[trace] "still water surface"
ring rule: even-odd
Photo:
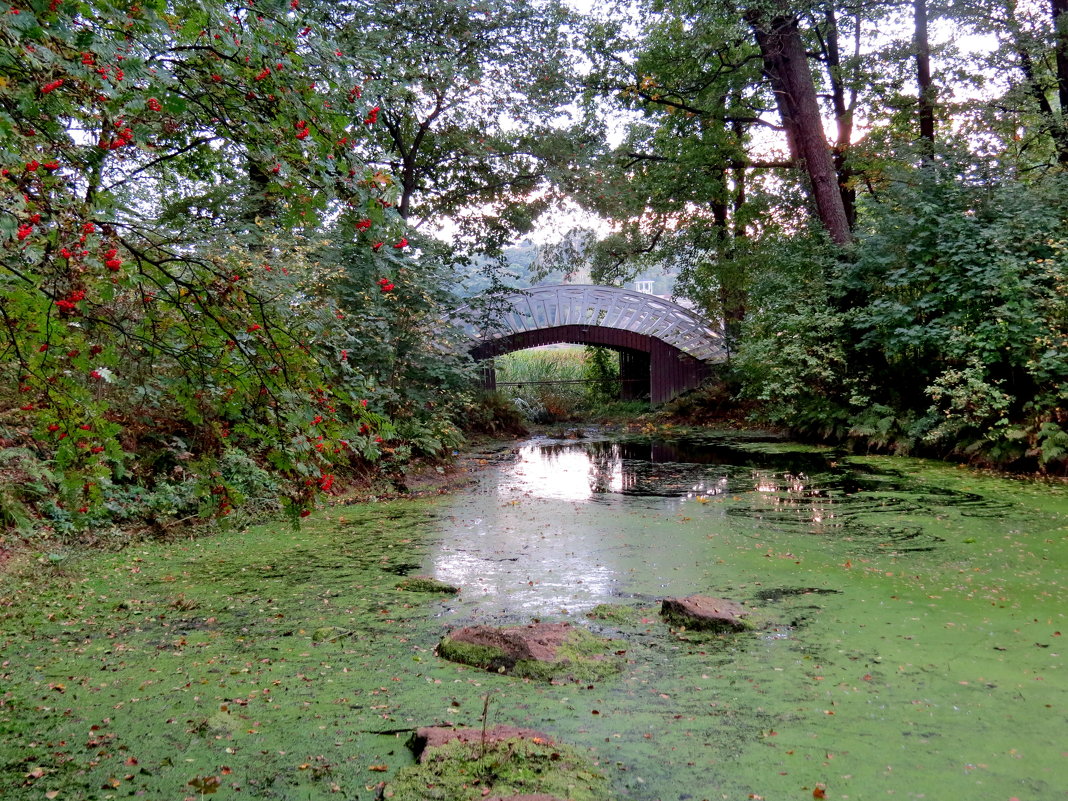
[[[444,501],[423,570],[464,588],[459,598],[443,602],[438,613],[447,625],[567,619],[628,642],[627,668],[619,678],[594,688],[537,688],[524,724],[539,724],[566,741],[592,748],[612,770],[622,799],[761,798],[923,798],[944,801],[1050,801],[1068,798],[1068,686],[1063,657],[1068,626],[1068,492],[1063,484],[981,475],[963,468],[912,459],[847,456],[759,437],[709,436],[663,441],[605,439],[594,433],[588,440],[529,440],[498,465],[484,469],[474,490]],[[657,619],[658,599],[695,593],[728,597],[751,605],[762,626],[752,634],[717,636],[671,631]],[[586,613],[601,603],[637,608],[633,625],[611,626],[587,619]]]

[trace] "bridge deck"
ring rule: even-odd
[[[726,356],[722,333],[698,315],[679,305],[651,295],[610,287],[587,285],[560,285],[536,288],[509,296],[503,300],[508,308],[501,317],[479,331],[471,331],[472,338],[480,343],[511,336],[518,333],[562,326],[598,326],[654,337],[701,361],[723,361]]]

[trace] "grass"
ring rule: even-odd
[[[500,392],[523,408],[527,409],[534,422],[544,423],[570,420],[580,416],[596,420],[634,417],[648,410],[649,406],[646,401],[625,401],[605,399],[605,389],[589,381],[596,372],[592,367],[593,349],[581,346],[531,349],[510,353],[495,360],[498,385],[513,382],[582,381],[586,383],[530,384],[523,386],[500,386]],[[608,351],[609,363],[615,360],[615,355]],[[609,366],[609,372],[619,370]]]
[[[498,385],[513,382],[575,381],[584,380],[585,350],[580,347],[563,348],[531,349],[508,354],[495,360]],[[550,422],[569,419],[582,407],[585,397],[585,384],[531,384],[523,386],[500,386],[500,391],[524,408],[532,410],[536,422]]]

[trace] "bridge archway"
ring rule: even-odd
[[[630,397],[640,397],[647,393],[652,403],[662,403],[698,385],[706,377],[710,364],[726,361],[727,353],[721,333],[702,318],[685,308],[651,295],[610,287],[587,285],[560,285],[535,288],[506,297],[503,301],[503,312],[479,330],[469,329],[470,341],[468,349],[474,360],[481,361],[522,349],[557,343],[588,344],[609,347],[621,353],[621,372]],[[485,371],[487,386],[494,386],[492,368]]]

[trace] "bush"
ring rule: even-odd
[[[1050,175],[1032,182],[968,184],[960,171],[927,168],[898,177],[877,203],[866,204],[853,255],[829,248],[821,235],[800,234],[752,243],[737,257],[750,264],[749,309],[732,375],[740,382],[739,397],[758,402],[761,418],[803,434],[835,439],[852,438],[881,449],[910,450],[1051,470],[1065,463],[1063,408],[1068,407],[1068,312],[1068,175]]]
[[[905,419],[915,420],[908,432],[939,451],[1010,463],[1026,457],[1045,467],[1060,458],[1056,448],[1041,447],[1042,428],[1068,401],[1068,286],[1065,282],[1068,235],[1068,175],[1049,175],[1028,184],[1017,182],[969,184],[955,171],[930,168],[904,176],[890,188],[882,202],[869,207],[855,262],[842,268],[839,286],[842,298],[850,300],[849,331],[857,340],[853,362],[866,364],[873,397]]]
[[[468,434],[485,435],[493,437],[512,436],[523,436],[528,433],[523,421],[523,417],[513,401],[502,393],[494,390],[494,392],[481,392],[470,405],[463,419],[463,428]]]
[[[41,502],[55,494],[57,483],[50,467],[28,448],[0,448],[0,527],[14,529],[25,535],[31,530],[38,515],[38,507]]]

